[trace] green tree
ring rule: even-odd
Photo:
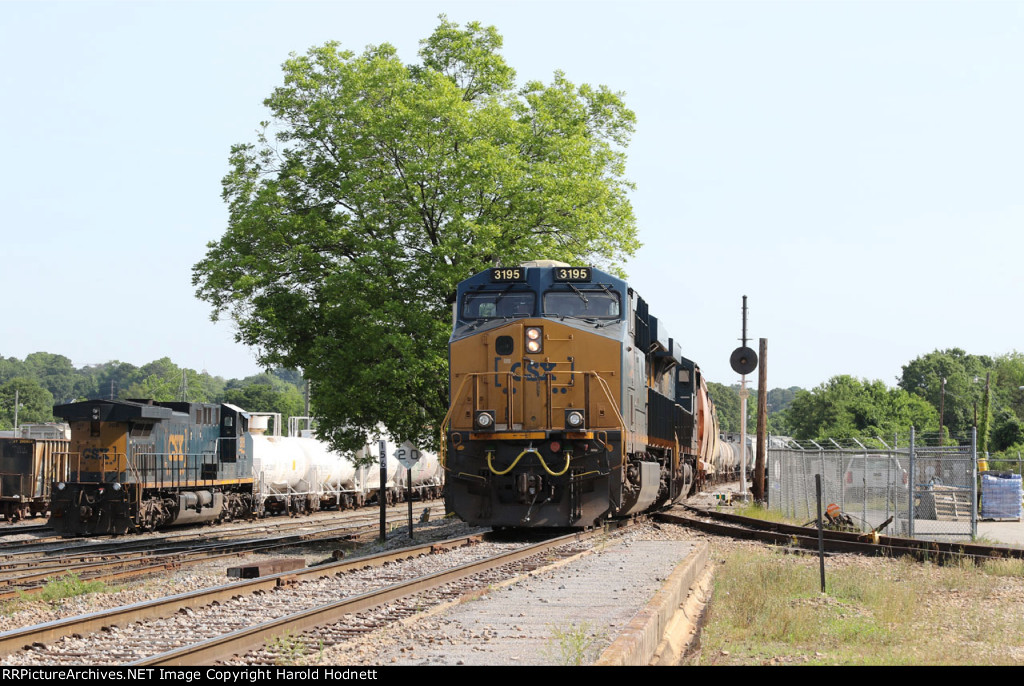
[[[908,432],[911,426],[922,432],[933,432],[938,430],[938,413],[927,401],[902,389],[888,389],[882,381],[861,380],[845,375],[838,375],[810,391],[800,391],[786,411],[786,418],[794,437],[800,439],[826,439],[890,437],[895,434]]]
[[[218,377],[214,377],[205,372],[199,373],[190,369],[183,369],[166,357],[151,362],[131,372],[125,380],[128,384],[115,396],[122,399],[150,399],[163,402],[181,400],[183,372],[186,382],[187,398],[188,402],[216,402],[222,395],[225,385],[224,379]],[[101,393],[106,389],[101,385]],[[104,392],[103,397],[108,397]]]
[[[0,357],[0,384],[5,383],[16,377],[31,376],[30,372],[26,369],[23,361],[13,357],[6,358]]]
[[[15,396],[17,391],[19,408],[17,420],[18,424],[46,422],[53,421],[52,409],[54,405],[53,395],[34,379],[26,377],[15,377],[0,386],[0,429],[12,429],[14,425],[14,413]]]
[[[74,399],[78,375],[70,359],[62,355],[58,355],[45,352],[37,352],[28,355],[25,359],[25,371],[51,393],[56,402],[61,403]]]
[[[904,366],[898,384],[900,388],[926,399],[936,408],[942,408],[944,426],[948,428],[951,435],[966,434],[974,424],[975,406],[980,412],[984,399],[984,385],[985,375],[994,365],[991,357],[971,355],[958,348],[942,351],[935,351],[919,357]],[[942,378],[946,380],[944,393]]]
[[[400,438],[434,440],[448,402],[446,345],[457,282],[484,268],[542,257],[611,268],[638,248],[635,221],[627,195],[632,186],[624,177],[625,152],[636,119],[619,95],[602,86],[575,85],[558,71],[549,85],[531,81],[517,88],[514,72],[501,55],[502,38],[495,29],[472,22],[461,28],[442,16],[440,26],[421,44],[419,64],[404,65],[391,45],[370,46],[359,56],[330,42],[284,62],[284,83],[264,101],[271,115],[256,143],[235,145],[222,192],[229,209],[228,230],[192,271],[198,297],[212,304],[214,320],[228,312],[238,325],[237,339],[256,348],[262,364],[301,368],[311,381],[311,398],[323,432],[340,447],[353,447],[381,421]]]
[[[293,416],[300,416],[304,414],[304,398],[295,386],[289,385],[280,389],[275,389],[271,385],[255,383],[238,388],[229,388],[224,391],[224,402],[230,403],[251,412],[277,412],[282,414],[282,427],[287,427],[288,419]]]

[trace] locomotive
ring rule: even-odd
[[[497,527],[591,527],[605,520],[650,510],[685,497],[713,464],[719,442],[718,422],[700,368],[688,358],[641,298],[625,281],[592,267],[577,267],[554,261],[534,261],[515,267],[490,268],[458,284],[449,349],[450,375],[450,406],[441,428],[447,507],[469,523]]]
[[[92,400],[56,406],[53,413],[70,424],[71,436],[67,456],[69,479],[54,484],[49,525],[58,532],[69,535],[114,534],[153,529],[170,524],[215,521],[245,516],[252,512],[253,490],[252,458],[245,450],[244,434],[248,418],[243,410],[228,404],[138,401]]]
[[[52,457],[64,470],[52,490],[50,526],[65,535],[117,534],[150,530],[172,525],[221,521],[278,513],[305,513],[328,507],[343,509],[362,505],[379,496],[379,470],[356,467],[348,456],[334,452],[293,421],[289,421],[289,435],[282,437],[279,413],[250,413],[231,404],[108,400],[91,400],[54,407],[54,414],[70,422],[70,439],[66,448]],[[396,444],[385,437],[388,471],[385,497],[388,503],[404,497],[407,472],[397,458],[401,452],[416,449],[410,444]],[[422,498],[437,497],[442,480],[436,456],[424,451],[413,472],[413,492]],[[356,462],[367,451],[376,456],[377,440],[355,454]]]

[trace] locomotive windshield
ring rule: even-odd
[[[462,318],[467,320],[474,319],[507,318],[530,316],[534,314],[535,308],[535,293],[527,291],[510,291],[506,289],[501,291],[476,292],[466,294],[463,301]]]
[[[571,291],[554,291],[546,293],[543,300],[545,315],[568,316],[585,318],[606,319],[618,319],[622,316],[618,293],[606,290],[587,290],[575,289]]]

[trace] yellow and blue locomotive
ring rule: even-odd
[[[244,440],[248,416],[241,409],[228,404],[139,401],[91,400],[54,407],[54,414],[68,422],[72,430],[66,458],[69,478],[56,483],[52,492],[50,526],[64,535],[116,534],[153,529],[164,525],[226,520],[251,514],[253,502],[253,465]]]
[[[592,267],[575,267],[551,261],[535,261],[515,267],[497,267],[477,274],[458,285],[450,345],[450,408],[443,424],[448,507],[469,523],[502,527],[591,527],[605,519],[647,511],[687,495],[714,454],[718,435],[714,411],[698,366],[682,356],[680,347],[648,311],[647,304],[622,280]]]

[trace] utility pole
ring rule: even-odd
[[[944,434],[943,430],[944,424],[944,402],[946,382],[946,378],[942,377],[941,381],[940,404],[940,411],[939,444],[941,446],[944,442]]]
[[[765,501],[765,490],[764,477],[766,458],[767,410],[767,392],[768,387],[766,366],[767,350],[767,338],[760,338],[759,341],[758,400],[757,441],[754,474],[753,494],[755,501],[761,502]]]

